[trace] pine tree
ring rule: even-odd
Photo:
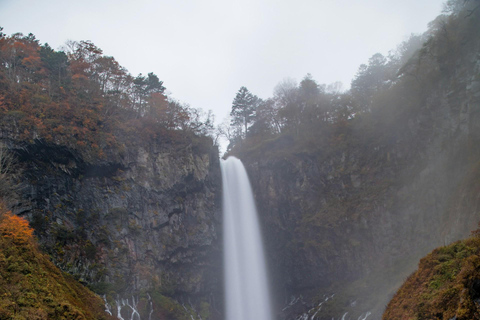
[[[256,109],[259,102],[259,98],[248,91],[246,87],[242,86],[237,93],[234,99],[232,104],[231,117],[231,125],[236,126],[240,128],[244,128],[243,136],[247,136],[246,135],[249,125],[254,121]]]

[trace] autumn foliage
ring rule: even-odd
[[[0,202],[0,319],[36,320],[59,319],[82,319],[86,320],[101,319],[114,319],[104,312],[103,300],[76,281],[70,276],[63,273],[52,263],[47,255],[41,253],[32,234],[33,230],[29,226],[26,220],[7,211],[4,205]]]
[[[29,225],[28,221],[21,217],[14,215],[6,209],[4,204],[0,202],[0,236],[5,239],[9,239],[15,244],[27,244],[33,242],[33,229]]]
[[[418,270],[408,278],[389,303],[383,316],[384,320],[431,319],[454,319],[463,320],[480,319],[480,307],[478,303],[480,296],[480,239],[477,231],[472,237],[435,250],[420,261]]]
[[[130,136],[140,132],[142,140],[163,137],[169,139],[187,134],[204,135],[212,125],[211,119],[207,117],[199,121],[199,111],[166,97],[163,82],[153,73],[134,77],[112,57],[103,55],[103,51],[90,41],[68,42],[61,51],[56,51],[47,44],[40,44],[33,34],[26,36],[20,33],[9,36],[2,33],[0,28],[0,122],[4,136],[25,141],[40,139],[47,142],[65,145],[94,157],[106,158],[105,150],[123,148],[128,142]]]
[[[11,214],[9,211],[0,221],[0,235],[5,238],[10,239],[15,243],[23,244],[31,242],[33,238],[33,230],[25,219]]]

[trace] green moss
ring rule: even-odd
[[[207,320],[211,318],[210,304],[204,301],[203,300],[200,304],[200,307],[199,314],[203,320]]]
[[[385,312],[383,319],[450,319],[455,317],[459,320],[475,319],[477,310],[474,300],[480,298],[478,284],[480,280],[480,238],[476,235],[469,239],[457,242],[445,247],[438,248],[421,260],[418,270],[408,278],[392,299]]]
[[[35,243],[14,243],[7,238],[0,237],[0,319],[92,319],[113,319],[104,313],[103,300],[77,282],[70,276],[63,273],[53,265],[48,257],[40,252]]]
[[[151,295],[154,305],[154,318],[162,319],[181,320],[186,320],[190,319],[189,314],[179,303],[169,297],[165,296],[158,292],[153,292]]]

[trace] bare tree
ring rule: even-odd
[[[298,84],[294,79],[290,78],[285,78],[275,86],[274,91],[274,101],[276,102],[277,108],[285,107],[290,104],[293,104],[297,102],[298,92]]]

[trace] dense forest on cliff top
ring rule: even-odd
[[[110,148],[115,152],[135,142],[135,139],[150,140],[157,138],[167,141],[172,140],[181,144],[181,137],[192,140],[192,135],[205,135],[213,129],[213,115],[165,97],[163,82],[153,73],[134,77],[112,57],[103,55],[102,50],[89,41],[70,41],[65,46],[64,51],[55,51],[47,44],[41,45],[32,33],[26,36],[19,33],[8,36],[0,32],[0,107],[3,137],[28,141],[40,139],[48,143],[53,143],[66,146],[100,160],[105,159]]]
[[[261,153],[266,148],[265,156],[282,156],[282,141],[292,141],[290,152],[314,152],[320,148],[335,149],[338,144],[347,143],[354,147],[359,139],[377,139],[378,144],[388,143],[405,133],[405,126],[409,120],[424,121],[426,125],[434,126],[433,119],[421,119],[429,116],[424,108],[429,102],[430,95],[450,78],[454,77],[458,80],[453,89],[460,90],[462,85],[462,77],[468,76],[461,67],[462,58],[475,52],[477,44],[478,16],[478,1],[448,1],[445,5],[444,13],[430,23],[427,31],[421,35],[412,35],[386,56],[379,53],[374,54],[367,63],[360,66],[356,75],[352,81],[350,91],[342,91],[340,82],[327,85],[316,82],[310,74],[306,75],[299,84],[288,78],[280,82],[275,88],[273,97],[262,100],[243,87],[237,93],[232,105],[230,127],[221,128],[230,141],[229,149],[233,149],[232,154],[249,153]],[[430,128],[422,128],[426,134]],[[356,135],[361,135],[356,141]]]
[[[142,293],[142,305],[147,305],[146,292],[152,293],[158,318],[190,318],[190,311],[203,319],[219,317],[215,305],[219,281],[209,255],[217,249],[218,176],[211,136],[223,135],[230,140],[229,153],[241,157],[250,172],[266,232],[266,241],[272,273],[279,317],[290,319],[305,314],[326,318],[366,316],[368,310],[377,319],[388,299],[418,258],[433,248],[464,236],[480,218],[478,201],[479,151],[478,109],[480,86],[479,42],[480,12],[478,1],[447,1],[445,14],[432,21],[425,35],[413,35],[387,56],[376,54],[360,68],[348,92],[342,92],[337,85],[319,85],[309,74],[298,84],[286,79],[276,87],[274,97],[262,101],[242,86],[233,102],[230,121],[213,133],[213,116],[167,97],[162,81],[153,73],[134,77],[90,41],[70,42],[59,52],[29,35],[0,33],[0,138],[18,161],[13,171],[2,165],[1,195],[15,210],[30,219],[45,250],[51,255],[55,263],[113,301],[116,294]],[[28,315],[30,305],[22,307],[2,306],[3,313],[22,312]],[[337,296],[319,310],[318,304],[333,293]],[[292,296],[302,303],[283,308]],[[188,313],[177,301],[188,301],[192,308]],[[39,319],[53,312],[45,306]]]

